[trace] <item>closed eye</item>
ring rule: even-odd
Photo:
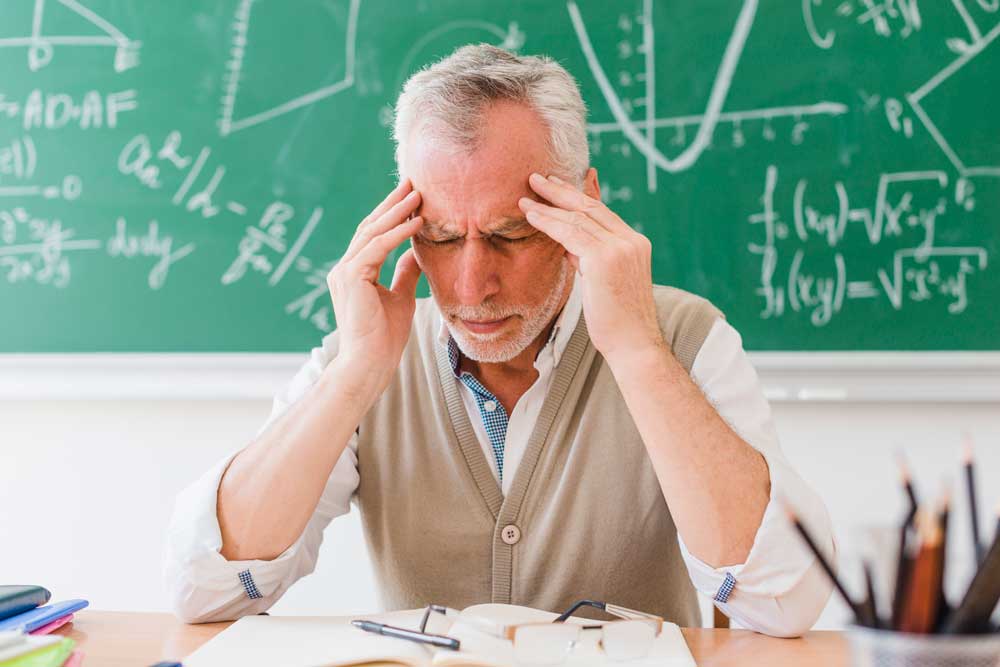
[[[495,241],[502,242],[508,244],[514,244],[526,241],[532,238],[533,234],[528,236],[514,238],[501,236],[492,236],[491,238]]]
[[[416,238],[425,243],[438,246],[451,244],[459,240],[464,237],[444,237],[430,238],[422,234],[418,234]]]
[[[514,237],[495,234],[486,235],[484,238],[494,244],[513,245],[530,240],[535,237],[537,233],[530,233],[524,236],[518,236]],[[465,236],[457,237],[450,237],[446,236],[430,237],[424,234],[417,234],[416,239],[429,245],[436,246],[445,246],[455,244],[463,240]]]

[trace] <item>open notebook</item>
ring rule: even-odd
[[[456,622],[447,634],[462,641],[460,651],[433,648],[427,645],[366,633],[349,625],[350,618],[363,618],[415,629],[419,625],[422,609],[376,615],[361,615],[353,617],[302,617],[254,616],[242,618],[184,660],[185,667],[339,667],[376,663],[393,663],[412,667],[481,665],[487,667],[509,667],[515,665],[511,642],[480,632],[471,624]],[[563,664],[572,667],[611,664],[632,667],[695,667],[695,663],[679,629],[675,624],[664,623],[661,635],[656,640],[648,656],[638,660],[612,663],[605,658],[595,643],[581,642]],[[472,615],[501,625],[554,619],[555,614],[525,607],[499,604],[481,604],[462,610],[462,616]]]

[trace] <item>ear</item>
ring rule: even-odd
[[[583,187],[583,192],[590,197],[594,199],[600,200],[600,186],[596,168],[590,167],[585,175]]]

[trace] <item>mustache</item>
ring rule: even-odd
[[[449,306],[440,308],[446,316],[452,319],[457,319],[479,321],[485,321],[500,320],[512,316],[523,316],[525,309],[519,306],[486,303],[474,306],[466,305]]]

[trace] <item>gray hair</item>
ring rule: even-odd
[[[449,56],[415,73],[405,84],[396,103],[393,132],[397,170],[401,170],[405,142],[417,125],[432,136],[462,150],[473,151],[477,145],[484,111],[493,102],[506,100],[525,104],[539,114],[549,129],[549,150],[553,172],[580,186],[589,166],[589,151],[586,126],[586,109],[575,80],[557,61],[545,56],[520,56],[488,44],[462,46]]]

